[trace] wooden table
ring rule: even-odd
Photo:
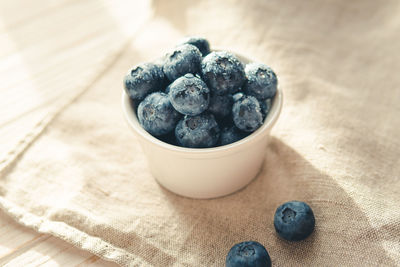
[[[117,264],[105,261],[90,253],[76,248],[60,239],[46,234],[41,234],[15,223],[8,215],[1,211],[0,214],[0,266],[8,266],[12,267],[17,266],[88,266],[92,267],[99,266],[104,266],[109,267],[114,266],[118,266]]]
[[[151,15],[150,1],[134,1],[86,0],[82,1],[70,0],[44,0],[38,1],[22,0],[16,1],[8,0],[0,2],[0,138],[0,180],[2,170],[16,159],[29,145],[35,137],[35,131],[40,131],[42,126],[82,93],[89,89],[91,85],[109,69],[113,61],[124,49],[134,34]],[[104,261],[88,252],[82,251],[55,237],[39,233],[19,225],[1,210],[0,215],[0,266],[116,266],[116,264]],[[21,101],[21,94],[26,99],[30,101]]]

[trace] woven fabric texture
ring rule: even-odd
[[[86,250],[125,266],[223,266],[227,252],[234,243],[254,239],[266,247],[275,266],[400,266],[400,52],[400,2],[364,0],[346,1],[169,1],[153,0],[150,5],[151,17],[137,32],[131,34],[131,42],[120,50],[108,68],[81,96],[67,106],[58,106],[58,115],[47,122],[41,131],[32,131],[35,136],[21,154],[2,169],[0,183],[0,206],[18,221],[41,232],[50,233]],[[133,65],[154,59],[171,49],[183,35],[195,34],[207,37],[212,46],[237,51],[270,65],[276,72],[285,97],[281,116],[271,133],[263,169],[254,181],[241,191],[223,198],[208,200],[197,200],[180,197],[160,187],[150,173],[139,143],[123,119],[121,107],[122,78]],[[274,211],[280,204],[290,200],[303,200],[313,208],[316,219],[316,231],[306,240],[294,243],[282,240],[276,235],[273,224]]]

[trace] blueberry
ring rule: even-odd
[[[219,144],[222,146],[225,145],[233,143],[240,140],[244,138],[247,134],[241,131],[234,125],[229,125],[231,126],[227,126],[221,127],[220,138]]]
[[[154,92],[146,97],[138,106],[137,115],[140,123],[146,131],[155,136],[158,136],[167,134],[173,130],[181,116],[173,107],[171,104],[167,94],[160,92]]]
[[[212,113],[218,118],[223,118],[227,116],[231,113],[233,102],[233,100],[232,95],[223,95],[221,96],[213,94],[215,95],[211,95],[208,110]]]
[[[164,92],[167,94],[169,94],[171,84],[167,86]]]
[[[210,96],[209,93],[210,91],[205,83],[201,79],[197,77],[192,74],[185,74],[185,75],[175,80],[169,87],[169,96],[171,103],[176,110],[181,113],[185,115],[189,115],[194,116],[200,114],[208,108]]]
[[[267,251],[264,246],[259,243],[255,241],[247,241],[241,243],[235,244],[230,250],[226,258],[226,267],[271,267],[271,260],[269,255]]]
[[[245,68],[246,78],[247,80],[244,86],[243,90],[247,95],[251,95],[255,97],[259,100],[263,100],[269,98],[274,97],[276,93],[277,87],[277,79],[276,75],[272,69],[265,64],[257,63],[248,63]]]
[[[272,100],[270,98],[265,100],[259,101],[261,110],[263,116],[263,120],[265,119],[269,112],[272,104]]]
[[[245,96],[242,92],[237,92],[239,93],[235,93],[233,96],[233,101],[235,102],[239,100],[240,99]]]
[[[229,94],[233,95],[234,94],[238,93],[242,91],[242,88],[240,87],[236,87],[230,91]]]
[[[242,85],[245,81],[245,74],[243,65],[236,56],[229,52],[223,51],[218,52],[212,52],[206,56],[203,60],[201,64],[201,69],[203,78],[209,87],[212,92],[218,95],[222,95],[230,93],[232,94],[238,90]]]
[[[200,73],[200,66],[202,58],[201,53],[198,48],[192,45],[188,44],[184,44],[175,48],[175,50],[167,54],[165,58],[163,69],[164,73],[171,82],[187,73],[191,73],[193,74]]]
[[[177,146],[179,144],[177,144],[174,131],[172,131],[169,133],[164,135],[158,136],[157,137],[159,140],[169,144]]]
[[[142,100],[149,94],[156,91],[162,90],[165,85],[165,77],[161,67],[159,65],[151,63],[146,63],[139,65],[132,69],[129,74],[126,75],[124,81],[124,85],[126,93],[130,96],[131,99],[138,100]]]
[[[233,120],[236,126],[241,130],[247,132],[253,132],[261,126],[263,122],[263,118],[259,102],[255,97],[244,95],[236,101],[235,101],[232,108],[232,112]]]
[[[218,141],[220,133],[219,127],[213,115],[209,113],[203,113],[196,116],[190,116],[186,115],[183,119],[179,121],[175,129],[175,134],[178,144],[185,147],[196,148],[204,148],[213,147]]]
[[[190,44],[196,46],[200,51],[203,57],[209,54],[210,52],[210,46],[208,40],[204,38],[200,37],[196,37],[192,36],[193,37],[188,37],[183,40],[182,39],[182,44]]]
[[[283,238],[289,241],[298,241],[302,240],[306,238],[313,232],[315,225],[315,220],[313,212],[310,206],[303,202],[297,201],[291,201],[285,203],[278,207],[275,213],[274,220],[274,224],[276,232]]]

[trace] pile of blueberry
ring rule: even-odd
[[[283,204],[277,208],[274,218],[274,227],[279,236],[288,241],[299,241],[305,239],[313,232],[315,225],[315,218],[312,209],[306,203],[299,201],[291,201]],[[267,251],[263,245],[255,241],[245,241],[247,242],[242,242],[235,245],[231,248],[226,258],[226,267],[267,267],[271,266],[271,260]]]
[[[126,76],[124,80],[125,91],[137,106],[137,116],[140,123],[147,132],[163,141],[176,145],[193,148],[206,148],[225,145],[238,141],[258,129],[262,124],[269,111],[272,99],[276,95],[277,85],[277,77],[271,68],[261,63],[250,63],[245,65],[232,53],[225,51],[210,51],[209,43],[205,38],[191,37],[186,39],[163,58],[160,62],[140,64],[132,69]]]

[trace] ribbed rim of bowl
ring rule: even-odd
[[[133,107],[133,102],[123,88],[122,99],[122,107],[125,119],[137,135],[144,140],[166,150],[182,154],[183,152],[188,156],[210,156],[211,153],[217,156],[222,153],[224,154],[229,153],[235,153],[247,147],[245,144],[249,144],[255,142],[260,138],[266,138],[270,130],[276,122],[280,114],[283,103],[283,94],[279,85],[276,94],[273,99],[271,108],[262,126],[254,132],[242,139],[231,144],[210,148],[191,148],[181,147],[169,144],[162,141],[153,136],[144,129],[140,124],[137,118],[135,110]],[[238,53],[230,51],[233,53],[246,63],[249,62],[259,62],[250,59]]]

